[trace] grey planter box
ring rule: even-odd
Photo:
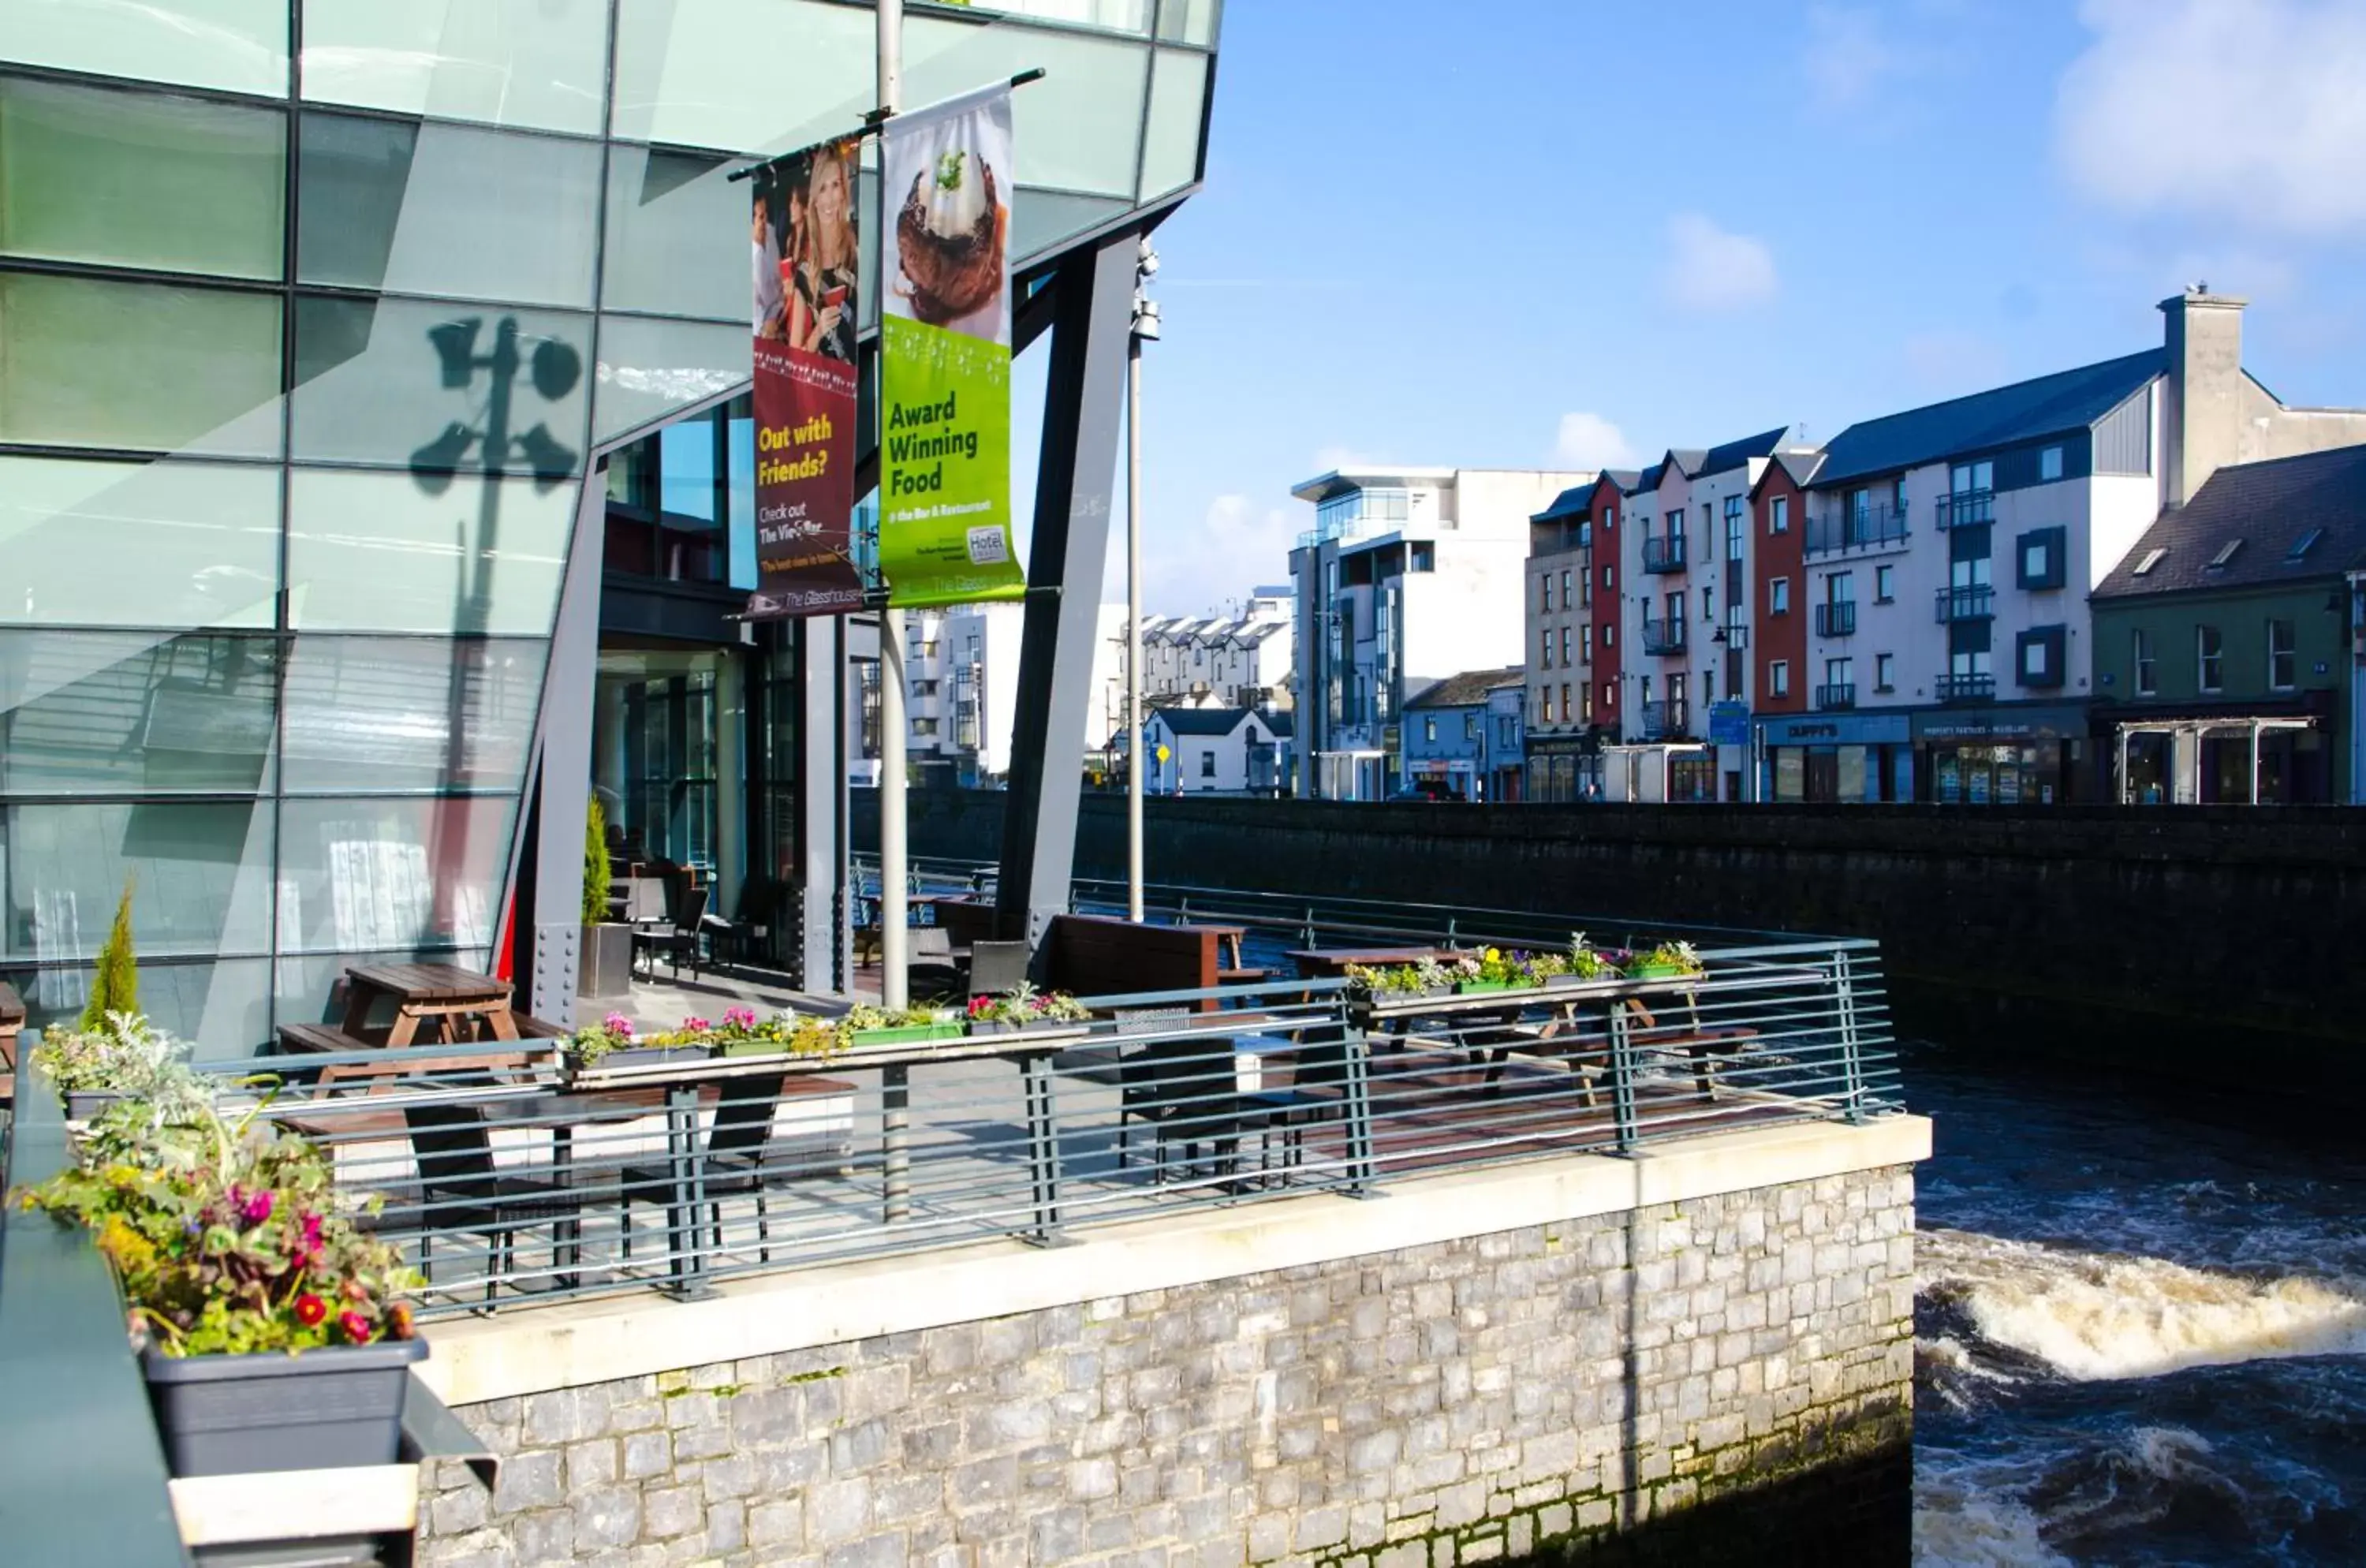
[[[168,1359],[152,1347],[141,1355],[150,1397],[172,1474],[177,1477],[382,1465],[397,1461],[411,1366],[429,1354],[424,1339],[313,1349],[294,1357],[279,1352]]]
[[[629,996],[633,945],[633,927],[620,922],[581,926],[579,970],[578,996],[585,998],[618,998]]]
[[[67,1120],[78,1122],[86,1122],[129,1097],[121,1091],[92,1090],[68,1091],[65,1097]]]

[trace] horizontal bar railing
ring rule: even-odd
[[[1775,942],[1710,951],[1701,976],[1587,982],[1515,992],[1371,998],[1334,979],[1087,998],[1093,1021],[1007,1034],[854,1046],[819,1056],[617,1057],[575,1071],[509,1042],[434,1048],[414,1075],[341,1080],[331,1068],[388,1064],[389,1051],[265,1060],[278,1081],[238,1092],[325,1148],[348,1201],[425,1275],[424,1314],[494,1311],[592,1294],[656,1291],[693,1298],[733,1277],[989,1240],[1052,1243],[1080,1228],[1207,1206],[1313,1195],[1365,1196],[1422,1173],[1572,1154],[1631,1152],[1677,1138],[1802,1120],[1859,1121],[1900,1106],[1876,953],[1865,942]]]

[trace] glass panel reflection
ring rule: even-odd
[[[5,922],[0,922],[0,954],[40,963],[94,959],[107,934],[120,896],[130,886],[134,945],[141,956],[268,952],[271,902],[272,803],[263,800],[232,802],[20,804],[0,810],[0,864],[5,864]]]
[[[1012,211],[1011,254],[1014,265],[1022,265],[1053,251],[1071,238],[1123,214],[1132,205],[1123,198],[1074,195],[1021,188],[1017,194]]]
[[[1128,40],[1007,25],[983,25],[915,14],[907,19],[904,92],[913,105],[952,96],[1040,65],[1049,74],[1013,94],[1013,140],[1018,179],[1023,185],[1127,197],[1133,192],[1147,71],[1147,49]]]
[[[61,5],[58,0],[0,0],[0,36],[9,60],[102,74],[282,97],[287,93],[287,6],[250,0],[145,0],[141,5]]]
[[[1199,175],[1199,147],[1210,61],[1207,56],[1185,51],[1161,50],[1157,54],[1145,133],[1141,197],[1146,201],[1191,183]]]
[[[190,636],[160,639],[155,634],[0,631],[0,795],[101,795],[251,792],[271,788],[270,765],[276,739],[278,643],[269,637]]]
[[[597,0],[304,0],[302,79],[305,98],[501,124],[596,134],[601,127],[608,7]]]
[[[441,493],[423,489],[408,474],[300,468],[291,473],[288,536],[289,624],[296,628],[367,631],[480,632],[541,636],[550,631],[575,512],[574,484],[546,490],[532,480],[464,478]]]
[[[301,121],[299,276],[304,281],[366,288],[570,306],[592,304],[600,155],[598,144],[454,126],[352,118],[313,112]]]
[[[153,626],[266,626],[272,624],[278,571],[280,481],[276,469],[268,467],[182,462],[127,463],[0,457],[0,555],[9,580],[0,586],[0,623],[130,624]]]
[[[0,274],[0,440],[60,446],[264,457],[279,450],[280,305],[277,296],[36,274]]]
[[[407,947],[381,951],[310,954],[283,959],[276,965],[274,1024],[342,1022],[342,1010],[332,1011],[332,999],[337,983],[350,968],[405,964],[425,959],[483,973],[490,973],[490,952],[483,947],[436,951],[423,954]],[[522,998],[517,1004],[522,1011],[525,1004]]]
[[[513,796],[456,796],[440,798],[288,800],[283,804],[279,921],[280,951],[344,952],[383,948],[436,950],[489,946],[492,939],[500,879],[506,867]]]
[[[618,145],[611,152],[603,303],[609,308],[738,321],[749,313],[749,191],[727,181],[740,159]]]
[[[1159,0],[1157,32],[1160,39],[1203,45],[1213,45],[1217,38],[1221,10],[1221,0]]]
[[[242,277],[277,278],[282,266],[285,141],[285,112],[161,95],[0,77],[0,254]]]
[[[289,657],[285,698],[283,787],[290,793],[344,791],[517,790],[521,788],[548,647],[544,642],[505,638],[480,641],[308,636],[297,638]]]
[[[745,324],[727,326],[611,315],[603,317],[594,438],[604,442],[628,431],[663,420],[684,407],[748,383],[751,377],[749,332]]]
[[[622,140],[742,152],[784,152],[851,128],[874,103],[875,17],[869,10],[812,0],[618,0],[612,135]]]
[[[141,1011],[159,1028],[194,1044],[193,1056],[198,1063],[242,1060],[259,1053],[270,1038],[269,1008],[270,961],[262,957],[218,962],[147,962],[142,954],[139,996]],[[27,1004],[27,1033],[36,1033],[52,1022],[73,1027],[89,998],[91,967],[38,968],[0,964],[0,978],[12,983]]]
[[[490,400],[504,390],[512,446],[502,460],[515,471],[547,466],[559,474],[580,471],[587,397],[582,368],[589,359],[591,318],[549,311],[464,307],[415,300],[307,298],[296,301],[295,457],[318,459],[481,468]],[[514,340],[505,362],[501,346],[505,330]]]

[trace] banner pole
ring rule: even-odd
[[[879,917],[881,925],[882,1008],[893,1010],[908,1006],[908,938],[907,815],[907,720],[904,613],[891,605],[881,610],[881,878]],[[893,113],[900,89],[901,0],[877,0],[877,92],[880,118]],[[883,169],[877,220],[884,275],[889,266],[888,198]],[[872,395],[881,395],[875,382]]]
[[[1138,925],[1144,919],[1144,776],[1143,763],[1144,729],[1142,710],[1143,595],[1141,496],[1141,389],[1142,335],[1130,330],[1128,345],[1127,592],[1126,697],[1128,746],[1128,919]]]

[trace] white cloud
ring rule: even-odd
[[[2277,231],[2315,235],[2366,228],[2366,8],[2346,0],[2086,0],[2080,13],[2095,41],[2065,73],[2056,94],[2056,153],[2073,185],[2108,204],[2129,212],[2168,211],[2238,220]]]
[[[1252,586],[1290,581],[1288,557],[1299,531],[1313,525],[1313,510],[1299,504],[1297,515],[1279,506],[1260,508],[1245,493],[1225,493],[1215,497],[1198,524],[1162,527],[1156,519],[1145,515],[1144,613],[1197,614],[1245,595]]]
[[[1637,453],[1619,426],[1600,415],[1588,412],[1570,412],[1560,416],[1554,449],[1555,465],[1568,469],[1587,470],[1639,466]]]
[[[1319,474],[1340,470],[1372,467],[1374,459],[1358,449],[1338,445],[1331,445],[1319,448],[1313,458],[1313,471]]]
[[[1901,69],[1904,58],[1881,37],[1875,11],[1816,5],[1807,12],[1808,37],[1802,50],[1802,71],[1820,106],[1836,110],[1862,103],[1883,80]]]
[[[1669,252],[1662,281],[1668,299],[1684,309],[1705,311],[1730,310],[1762,303],[1774,298],[1779,286],[1771,251],[1762,239],[1726,231],[1702,213],[1687,212],[1672,216],[1667,227]]]

